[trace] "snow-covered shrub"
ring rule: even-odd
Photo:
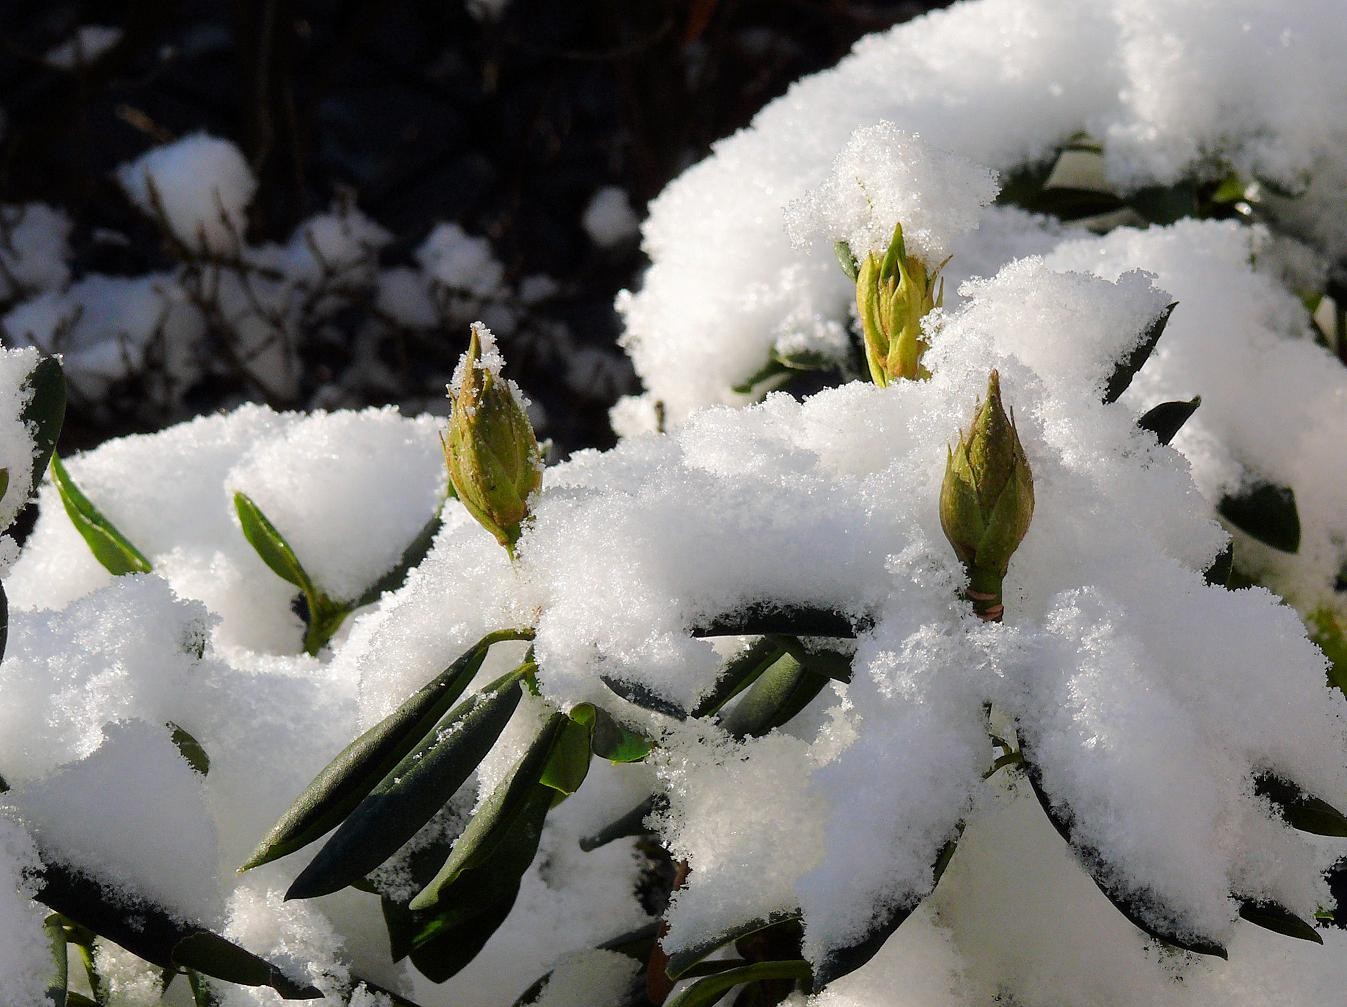
[[[992,275],[1015,258],[1041,254],[1054,269],[1085,270],[1112,280],[1130,269],[1146,269],[1180,304],[1154,362],[1123,400],[1139,411],[1161,401],[1201,397],[1202,406],[1175,439],[1207,499],[1235,535],[1238,576],[1270,586],[1300,609],[1347,687],[1347,488],[1338,433],[1346,425],[1347,363],[1347,155],[1347,131],[1332,110],[1347,100],[1347,72],[1337,55],[1347,43],[1347,24],[1337,3],[1079,3],[979,0],[954,6],[866,39],[837,67],[803,81],[653,201],[643,240],[653,263],[640,290],[618,300],[627,324],[624,340],[647,392],[613,410],[614,426],[627,433],[680,422],[706,404],[745,404],[778,387],[811,389],[864,373],[853,287],[836,267],[832,243],[846,240],[859,255],[886,242],[895,220],[903,222],[909,244],[943,269],[950,309],[976,292],[963,281]],[[981,164],[1000,173],[996,205],[989,177]],[[1030,328],[1021,334],[1026,348],[1041,339]],[[933,212],[943,231],[927,234]]]
[[[653,396],[624,409],[668,424],[544,470],[526,407],[486,326],[476,326],[452,384],[449,428],[383,411],[288,414],[252,406],[54,462],[37,525],[11,576],[11,649],[0,665],[3,868],[16,894],[0,906],[10,996],[266,1005],[295,996],[348,1005],[607,1005],[740,1003],[824,1007],[1321,1003],[1347,989],[1344,932],[1317,925],[1347,824],[1347,703],[1295,612],[1262,586],[1232,589],[1220,514],[1240,529],[1239,565],[1317,612],[1343,548],[1340,475],[1326,470],[1345,403],[1341,370],[1311,339],[1297,286],[1324,287],[1337,219],[1325,185],[1341,152],[1300,117],[1332,113],[1339,63],[1277,54],[1298,32],[1330,52],[1330,7],[1023,5],[979,0],[865,44],[843,68],[804,84],[665,195],[646,231],[655,262],[646,290],[626,302],[632,349]],[[450,225],[435,229],[412,269],[380,273],[348,248],[336,217],[298,249],[194,249],[183,274],[259,285],[288,318],[287,269],[359,277],[413,319],[482,300],[489,250]],[[800,372],[838,387],[747,402]],[[1158,24],[1194,62],[1193,77],[1155,55]],[[1302,202],[1261,195],[1255,174],[1285,185],[1310,172]],[[1176,204],[1194,218],[1147,229],[1116,226]],[[1286,92],[1249,71],[1269,64],[1291,75]],[[263,253],[289,265],[268,276],[243,261]],[[1182,107],[1155,96],[1158,85],[1185,89]],[[33,455],[28,436],[10,431],[16,459]]]

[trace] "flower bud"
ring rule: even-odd
[[[966,434],[961,433],[958,446],[949,453],[940,499],[940,519],[945,534],[970,576],[969,597],[981,617],[998,621],[1001,613],[1001,584],[1012,556],[1029,529],[1034,507],[1032,475],[1014,424],[1002,406],[998,371],[990,372],[987,394]]]
[[[467,510],[511,552],[519,537],[521,525],[528,513],[528,498],[540,486],[542,465],[539,447],[516,386],[499,375],[502,362],[490,331],[481,322],[472,324],[469,350],[461,359],[449,389],[452,406],[449,429],[443,444],[450,479],[456,494]]]
[[[923,336],[921,321],[924,317],[943,303],[943,280],[937,281],[945,261],[930,270],[923,260],[907,255],[900,222],[896,227],[890,245],[882,259],[873,252],[868,253],[856,277],[857,307],[863,330],[866,356],[873,382],[882,387],[900,379],[916,380],[929,377],[929,371],[921,365],[921,357],[930,346]]]

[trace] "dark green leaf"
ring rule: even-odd
[[[539,782],[568,719],[564,714],[555,713],[544,724],[510,775],[500,783],[469,822],[455,844],[449,857],[436,876],[409,904],[415,910],[441,909],[441,898],[463,872],[480,867],[488,861],[515,828],[529,824],[539,798],[545,797],[549,805],[553,796],[550,788],[542,788]]]
[[[219,1007],[219,1002],[208,980],[195,970],[187,970],[186,974],[195,1007]]]
[[[1289,825],[1301,831],[1318,835],[1337,837],[1347,837],[1347,817],[1328,803],[1301,790],[1297,785],[1269,773],[1264,773],[1255,780],[1255,792],[1269,800]]]
[[[433,982],[444,982],[456,975],[473,960],[508,916],[514,904],[518,886],[516,881],[515,892],[508,897],[486,907],[480,914],[456,927],[447,928],[426,943],[410,952],[411,961],[420,972]]]
[[[551,754],[543,770],[539,782],[562,795],[571,795],[580,788],[588,772],[591,756],[591,739],[594,708],[586,703],[565,720],[554,743]]]
[[[860,631],[868,630],[872,625],[872,620],[863,617],[855,620],[845,614],[829,609],[763,602],[709,619],[694,626],[690,632],[696,637],[735,636],[754,635],[811,636],[853,638]]]
[[[645,819],[653,813],[662,812],[667,806],[667,799],[660,795],[653,795],[620,816],[608,825],[593,834],[581,837],[579,841],[580,848],[587,852],[601,847],[617,839],[649,834],[654,831],[643,824]]]
[[[827,685],[830,679],[806,668],[792,656],[785,654],[758,678],[742,697],[721,716],[721,726],[737,738],[762,736],[786,723],[808,705]]]
[[[715,936],[684,948],[669,957],[666,972],[669,978],[676,980],[684,976],[697,964],[719,949],[734,943],[745,937],[789,921],[799,921],[802,917],[798,911],[775,913],[767,917],[759,917],[746,921]]]
[[[66,1002],[67,1007],[103,1007],[97,1001],[75,991],[68,991]]]
[[[352,609],[377,602],[384,592],[395,590],[401,586],[410,570],[420,565],[429,551],[442,524],[441,512],[437,509],[436,513],[431,517],[404,551],[397,564],[377,581],[358,598],[349,604]]]
[[[1208,584],[1215,586],[1228,586],[1233,566],[1233,542],[1230,542],[1220,553],[1204,573],[1204,578]]]
[[[773,356],[757,371],[740,383],[732,386],[732,390],[738,394],[751,395],[760,385],[790,373],[792,369]]]
[[[851,682],[854,650],[806,644],[797,638],[788,636],[772,636],[772,640],[810,671],[838,681]]]
[[[725,663],[711,688],[698,702],[692,711],[691,716],[700,718],[714,714],[747,687],[780,657],[783,651],[777,643],[766,637],[757,639],[745,649]]]
[[[1202,401],[1199,395],[1189,400],[1164,402],[1152,408],[1136,421],[1138,426],[1155,434],[1160,444],[1169,445],[1173,438],[1197,409]]]
[[[604,674],[600,674],[599,679],[606,687],[616,695],[639,707],[666,715],[678,720],[685,720],[688,716],[687,712],[669,700],[655,693],[642,683],[627,681]]]
[[[0,584],[0,659],[2,659],[7,648],[8,630],[8,607],[7,594],[1,582]],[[0,777],[0,794],[9,788],[2,782],[4,778]]]
[[[56,1007],[65,1007],[67,1001],[68,979],[68,955],[66,933],[59,914],[50,914],[44,922],[44,932],[49,944],[52,961],[52,972],[47,984],[45,995],[47,1003]]]
[[[280,819],[241,868],[246,870],[282,857],[310,843],[338,825],[433,728],[476,675],[490,646],[499,641],[527,639],[532,635],[524,631],[504,630],[487,634],[432,681],[421,688],[393,712],[348,745],[316,777]]]
[[[171,740],[187,763],[199,774],[203,776],[208,774],[210,766],[210,760],[208,755],[194,736],[178,725],[169,721],[166,726],[171,733]]]
[[[205,930],[199,930],[179,940],[172,949],[172,964],[193,970],[206,976],[245,986],[266,986],[272,988],[284,999],[318,999],[323,994],[314,987],[295,982],[274,966],[220,936]]]
[[[519,679],[527,664],[466,699],[446,715],[362,799],[288,890],[286,899],[319,897],[352,885],[390,858],[443,807],[487,755],[513,714],[520,698]]]
[[[133,573],[147,573],[151,571],[150,562],[83,494],[71,478],[58,456],[52,455],[51,468],[53,479],[64,507],[74,526],[100,564],[115,576]]]
[[[653,748],[653,742],[640,733],[628,729],[600,707],[593,707],[593,721],[591,741],[593,754],[616,763],[628,763],[642,761]]]
[[[1228,955],[1224,946],[1212,942],[1182,939],[1175,934],[1162,931],[1148,922],[1131,903],[1127,895],[1119,891],[1105,879],[1113,874],[1105,865],[1106,861],[1096,850],[1073,843],[1070,821],[1061,811],[1054,807],[1042,787],[1038,768],[1023,745],[1020,752],[1024,757],[1023,768],[1034,793],[1053,827],[1075,852],[1079,861],[1101,892],[1126,919],[1147,935],[1165,944],[1195,953],[1227,959]]]
[[[814,976],[813,992],[818,993],[828,984],[863,967],[879,952],[887,941],[915,910],[917,905],[892,906],[877,919],[873,928],[863,939],[855,944],[832,951],[820,965]],[[963,827],[961,822],[955,836],[942,847],[933,866],[932,890],[937,884],[952,859]]]
[[[1106,382],[1103,398],[1104,403],[1114,403],[1125,391],[1152,353],[1174,310],[1177,306],[1177,302],[1172,302],[1163,309],[1155,319],[1151,321],[1142,333],[1136,345],[1116,363],[1114,370]]]
[[[315,987],[298,985],[264,960],[201,927],[175,919],[146,899],[136,900],[133,913],[126,904],[111,900],[99,882],[66,866],[43,858],[46,864],[37,900],[74,924],[104,938],[160,968],[189,967],[218,979],[248,985],[269,985],[286,999],[314,999],[323,995]]]
[[[837,241],[834,245],[834,251],[838,261],[844,273],[853,283],[857,281],[859,273],[859,264],[849,244],[845,241]]]
[[[736,986],[763,980],[785,979],[807,982],[811,979],[811,969],[806,961],[773,961],[760,962],[723,972],[700,980],[666,1002],[665,1007],[709,1007],[715,1003],[728,991]]]
[[[1199,195],[1197,186],[1191,182],[1185,181],[1173,186],[1161,187],[1148,187],[1137,190],[1127,198],[1127,202],[1150,223],[1164,225],[1171,224],[1185,218],[1199,216]]]
[[[1280,551],[1295,553],[1299,548],[1301,531],[1294,490],[1259,479],[1237,493],[1224,496],[1218,506],[1219,513],[1234,526],[1254,538]]]
[[[1268,901],[1245,901],[1240,904],[1239,916],[1249,922],[1264,929],[1286,936],[1322,945],[1325,941],[1313,926],[1276,903]]]
[[[30,398],[19,415],[35,437],[36,451],[31,472],[31,492],[35,493],[43,475],[53,456],[62,427],[66,406],[66,383],[60,362],[55,357],[44,357],[25,378],[24,385],[32,390]]]

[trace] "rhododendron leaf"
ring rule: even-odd
[[[662,795],[652,795],[635,807],[615,819],[608,825],[594,833],[581,837],[579,841],[580,848],[587,852],[601,847],[617,839],[650,834],[656,831],[644,824],[645,819],[654,813],[667,810],[667,799]]]
[[[447,927],[425,943],[411,952],[410,958],[414,966],[432,982],[444,982],[456,975],[473,960],[508,916],[513,907],[518,888],[517,882],[510,896],[485,907],[481,913],[454,927]]]
[[[267,566],[278,576],[289,583],[301,589],[310,600],[317,597],[319,593],[291,547],[281,533],[247,494],[239,491],[234,493],[234,504],[244,536]]]
[[[1174,310],[1177,306],[1177,302],[1170,302],[1145,329],[1136,345],[1117,362],[1112,373],[1105,384],[1103,399],[1105,403],[1115,402],[1126,390],[1135,376],[1146,362],[1155,348]]]
[[[542,822],[538,806],[544,802],[550,807],[554,791],[541,785],[540,780],[569,718],[560,713],[554,713],[541,728],[509,776],[500,782],[473,816],[456,842],[450,855],[435,877],[409,904],[415,910],[441,909],[444,898],[461,875],[470,870],[488,870],[487,865],[498,853],[516,865],[522,857],[523,843],[532,843],[531,851],[536,852],[537,837],[532,835],[534,826],[540,834]]]
[[[808,982],[812,974],[808,962],[798,960],[760,962],[726,971],[700,980],[667,1001],[664,1007],[709,1007],[719,1001],[725,993],[737,986],[763,980],[785,979]]]
[[[1269,773],[1261,775],[1255,782],[1255,792],[1269,800],[1287,823],[1297,830],[1318,835],[1338,837],[1347,837],[1347,817],[1325,801],[1308,794],[1292,783]]]
[[[575,711],[564,721],[555,740],[549,759],[543,769],[539,782],[563,795],[573,794],[580,788],[588,772],[591,756],[591,740],[594,718],[594,708],[586,704]]]
[[[684,976],[697,964],[721,948],[732,944],[747,936],[788,921],[798,921],[802,918],[799,911],[773,913],[769,916],[751,919],[707,939],[686,947],[670,956],[666,968],[666,974],[672,979],[678,979]]]
[[[79,489],[72,479],[58,456],[53,455],[50,464],[53,479],[64,507],[74,526],[100,564],[115,576],[133,573],[147,573],[151,571],[151,563],[92,503]]]
[[[1242,902],[1239,909],[1239,916],[1249,922],[1264,929],[1290,937],[1322,945],[1325,941],[1313,926],[1280,905],[1270,901],[1258,900]]]
[[[1160,444],[1169,445],[1173,438],[1202,403],[1199,395],[1192,399],[1164,402],[1147,411],[1137,421],[1138,426],[1155,434]]]
[[[1218,505],[1218,512],[1238,529],[1269,546],[1284,552],[1295,553],[1299,549],[1301,530],[1294,489],[1259,479],[1236,493],[1225,495]]]
[[[247,870],[283,856],[310,843],[338,825],[429,732],[470,683],[480,667],[490,646],[499,641],[528,638],[525,632],[506,630],[489,633],[386,717],[350,743],[308,785],[240,869]]]
[[[592,707],[591,747],[593,754],[616,763],[638,762],[645,758],[653,748],[653,743],[643,735],[627,728],[600,707]]]
[[[134,913],[128,913],[124,901],[113,901],[98,880],[62,864],[46,862],[37,900],[74,923],[114,943],[159,968],[189,967],[216,978],[245,985],[267,985],[288,999],[313,999],[323,996],[316,988],[297,984],[267,962],[202,927],[176,919],[148,900],[137,899]]]
[[[880,951],[887,941],[917,908],[918,904],[891,907],[878,918],[872,930],[860,941],[852,945],[831,951],[819,965],[814,975],[813,992],[817,993],[830,983],[863,967]],[[933,866],[932,889],[937,884],[952,859],[963,828],[961,823],[955,836],[942,847]]]
[[[53,1007],[63,1007],[67,1004],[68,982],[68,952],[66,934],[59,914],[50,914],[44,922],[44,932],[50,947],[52,962],[51,976],[48,980],[45,995],[47,1003]]]
[[[194,736],[175,723],[167,722],[166,726],[169,730],[172,741],[185,761],[191,766],[194,771],[203,776],[208,774],[210,767],[210,761],[209,756]]]
[[[750,605],[706,620],[692,627],[692,636],[699,637],[761,635],[812,636],[854,638],[857,632],[871,628],[872,620],[865,618],[854,620],[849,616],[832,609],[780,604],[767,602]]]
[[[705,693],[691,712],[692,717],[704,717],[716,713],[727,703],[750,685],[782,655],[783,649],[774,639],[763,637],[756,640],[741,652],[726,662],[709,691]]]
[[[24,383],[31,391],[31,396],[19,415],[33,433],[36,449],[31,472],[31,491],[35,493],[54,453],[63,424],[67,398],[64,371],[58,359],[49,356],[42,359],[25,378]]]
[[[599,680],[616,695],[639,707],[671,717],[677,720],[685,720],[688,716],[687,712],[674,703],[657,694],[642,683],[629,681],[601,673]]]
[[[489,753],[516,709],[521,693],[518,684],[520,668],[472,695],[444,716],[359,802],[288,890],[286,899],[318,897],[353,884],[386,861],[426,824],[446,803]]]
[[[831,679],[807,668],[787,653],[778,659],[721,718],[721,727],[737,738],[761,736],[786,723],[808,705],[827,685]]]
[[[1038,768],[1022,745],[1021,753],[1025,758],[1023,764],[1025,775],[1035,795],[1054,828],[1058,833],[1078,855],[1078,859],[1100,891],[1126,919],[1143,932],[1161,942],[1190,952],[1227,959],[1228,955],[1225,947],[1214,942],[1199,940],[1186,940],[1171,932],[1162,931],[1150,923],[1133,907],[1125,894],[1119,892],[1104,879],[1104,871],[1100,869],[1105,860],[1097,851],[1079,848],[1072,842],[1070,822],[1053,804],[1042,788]]]

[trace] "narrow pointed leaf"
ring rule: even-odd
[[[1294,491],[1289,487],[1277,485],[1266,481],[1257,481],[1239,492],[1223,497],[1218,506],[1219,513],[1234,526],[1254,538],[1278,550],[1290,553],[1298,552],[1301,531]]]
[[[340,824],[375,787],[425,737],[467,687],[479,669],[490,646],[499,641],[526,639],[532,634],[522,631],[504,630],[488,634],[390,714],[351,743],[319,773],[259,845],[240,870],[246,870],[282,857],[312,842]]]
[[[396,590],[403,584],[409,571],[421,564],[431,547],[435,537],[442,525],[441,511],[437,509],[436,513],[430,518],[403,552],[397,564],[350,604],[351,609],[377,602],[384,592]]]
[[[234,504],[244,536],[267,566],[280,578],[301,589],[311,600],[320,594],[287,541],[251,498],[240,491],[234,493]]]
[[[1233,566],[1233,542],[1229,542],[1204,573],[1204,578],[1208,584],[1215,586],[1228,586]]]
[[[66,1007],[68,987],[68,955],[66,934],[59,914],[51,914],[44,922],[44,932],[51,950],[52,969],[45,993],[46,1003],[52,1007]]]
[[[628,681],[604,674],[600,674],[599,679],[606,687],[616,695],[639,707],[671,717],[677,720],[685,720],[689,714],[676,704],[654,692],[642,683]]]
[[[1160,444],[1169,445],[1173,438],[1202,403],[1199,395],[1189,400],[1164,402],[1147,411],[1137,421],[1138,426],[1155,434]]]
[[[515,902],[518,886],[516,882],[514,893],[487,907],[480,915],[464,922],[461,926],[446,929],[431,940],[411,952],[410,958],[414,966],[431,981],[439,983],[444,982],[456,975],[473,960],[508,916]]]
[[[666,1002],[665,1007],[709,1007],[719,1001],[726,992],[740,985],[764,980],[785,979],[808,982],[812,974],[807,961],[789,961],[760,962],[726,971],[700,980]]]
[[[692,628],[692,636],[699,637],[760,635],[855,637],[857,632],[869,629],[873,621],[863,617],[854,622],[848,615],[830,609],[770,603],[759,603],[703,621]]]
[[[1166,944],[1191,952],[1226,959],[1228,955],[1224,946],[1213,942],[1183,939],[1172,933],[1167,933],[1152,925],[1133,907],[1125,894],[1118,891],[1100,877],[1103,873],[1098,866],[1104,860],[1095,850],[1079,847],[1072,841],[1072,832],[1069,820],[1056,808],[1042,788],[1038,768],[1023,745],[1020,752],[1024,755],[1023,769],[1035,795],[1053,827],[1077,855],[1078,859],[1100,891],[1127,920],[1147,935]]]
[[[1267,798],[1279,812],[1285,821],[1294,828],[1311,834],[1336,837],[1347,837],[1347,817],[1325,801],[1306,793],[1294,784],[1271,774],[1264,774],[1255,781],[1255,792]]]
[[[667,799],[662,795],[653,795],[614,820],[608,825],[594,833],[580,838],[579,843],[580,848],[587,852],[601,847],[620,838],[651,834],[654,830],[644,825],[645,819],[654,813],[663,811],[667,806]]]
[[[691,716],[700,718],[717,713],[722,707],[746,688],[781,656],[783,650],[779,644],[766,637],[760,637],[741,652],[725,663],[710,689],[698,702],[692,711]]]
[[[593,722],[591,740],[593,754],[616,763],[629,763],[642,761],[654,747],[650,739],[626,727],[600,707],[593,707]]]
[[[1150,356],[1159,340],[1174,310],[1177,306],[1177,302],[1171,302],[1160,313],[1144,330],[1137,344],[1119,360],[1105,385],[1103,400],[1106,404],[1115,402],[1125,391]]]
[[[832,951],[820,965],[814,975],[812,991],[816,994],[829,984],[861,968],[871,960],[919,906],[913,905],[891,907],[878,919],[870,932],[860,941],[855,944]],[[963,827],[960,823],[957,835],[942,847],[933,866],[932,890],[937,884],[952,859]]]
[[[721,726],[737,738],[762,736],[785,724],[808,705],[829,684],[830,678],[811,671],[787,653],[776,661],[721,718]]]
[[[593,706],[574,712],[563,722],[539,781],[543,785],[563,795],[569,795],[578,791],[588,772],[591,756],[591,740],[593,717]],[[576,712],[581,714],[584,720],[576,719]]]
[[[503,731],[519,702],[518,670],[500,678],[453,709],[364,796],[287,892],[286,899],[311,898],[335,892],[356,882],[390,858],[436,814],[481,763]]]
[[[0,659],[2,659],[7,648],[9,611],[7,595],[1,582],[0,585]],[[3,778],[0,778],[0,794],[9,788],[3,785]]]
[[[75,484],[58,456],[53,455],[50,463],[53,479],[64,507],[74,526],[100,564],[115,576],[133,573],[147,573],[151,571],[151,563],[88,499]]]
[[[1243,901],[1239,909],[1239,916],[1249,922],[1264,929],[1293,938],[1323,945],[1323,938],[1314,927],[1282,906],[1270,901]]]
[[[36,447],[31,473],[31,491],[35,493],[52,458],[61,432],[66,406],[66,383],[60,362],[55,357],[44,357],[25,378],[24,385],[31,389],[31,396],[19,415],[34,435]]]
[[[511,774],[497,786],[470,821],[456,842],[449,857],[436,876],[410,903],[413,910],[439,909],[442,895],[464,871],[478,867],[491,858],[496,849],[534,808],[532,799],[538,796],[541,777],[568,717],[556,712],[542,727]],[[551,794],[546,795],[550,805]]]
[[[195,737],[178,725],[169,721],[166,725],[170,732],[171,740],[185,761],[201,776],[206,776],[210,768],[210,760],[208,755]]]
[[[669,957],[666,972],[669,978],[677,980],[686,975],[695,965],[720,949],[736,942],[745,937],[789,921],[798,921],[803,918],[799,910],[790,912],[782,912],[745,921],[713,937],[684,948]]]
[[[786,636],[773,636],[772,639],[803,666],[816,674],[842,682],[851,682],[854,651],[815,646],[808,646],[796,637]]]
[[[844,273],[853,283],[857,280],[859,273],[859,264],[849,244],[845,241],[837,241],[834,245],[834,251],[838,261]]]
[[[316,988],[295,983],[268,962],[200,926],[178,920],[147,900],[138,900],[132,913],[125,903],[112,901],[97,881],[60,863],[47,862],[36,899],[78,926],[116,944],[153,965],[169,969],[188,967],[213,977],[240,984],[271,986],[285,999],[314,999],[323,996]]]
[[[172,951],[172,964],[193,970],[209,977],[240,985],[256,987],[266,986],[272,988],[284,999],[317,999],[322,997],[322,992],[313,987],[295,982],[274,966],[222,937],[208,931],[199,930],[177,941]]]

